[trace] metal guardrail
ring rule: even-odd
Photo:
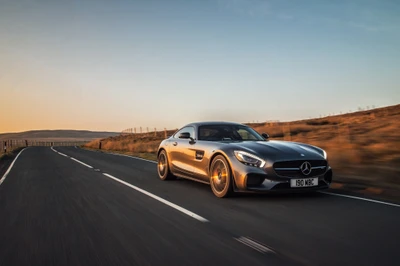
[[[0,141],[0,154],[4,154],[18,148],[25,147],[35,146],[40,147],[40,146],[44,147],[59,146],[79,146],[84,144],[88,142],[89,141],[47,141],[25,140],[14,140],[10,139],[12,140],[4,140]]]

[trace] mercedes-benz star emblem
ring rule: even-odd
[[[311,165],[310,163],[306,161],[306,162],[303,163],[300,167],[301,172],[305,175],[309,175],[311,172]]]

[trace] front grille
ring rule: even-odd
[[[311,177],[321,175],[325,173],[327,166],[327,161],[325,160],[307,160],[310,163],[312,168],[311,172],[309,175],[305,175],[301,172],[300,167],[306,160],[296,160],[294,161],[287,161],[275,162],[273,166],[274,169],[277,175],[287,177],[302,178],[307,177]]]

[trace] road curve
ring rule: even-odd
[[[256,265],[398,265],[400,258],[398,250],[400,235],[400,208],[391,206],[322,194],[278,196],[239,196],[227,199],[215,198],[208,186],[185,180],[162,182],[157,178],[155,163],[127,157],[88,151],[71,147],[55,147],[55,151],[47,147],[30,147],[23,152],[0,187],[0,265]]]

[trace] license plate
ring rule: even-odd
[[[290,182],[291,187],[307,187],[318,186],[318,178],[308,178],[306,179],[291,179]]]

